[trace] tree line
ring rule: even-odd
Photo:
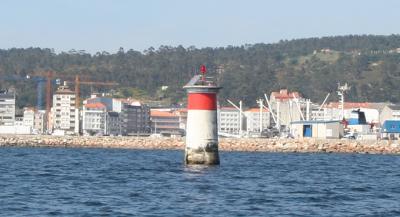
[[[101,52],[90,54],[82,50],[74,50],[58,53],[48,48],[16,48],[0,50],[0,89],[14,87],[17,91],[17,103],[18,107],[36,105],[36,83],[21,79],[13,79],[42,71],[52,70],[63,76],[83,75],[97,81],[113,81],[121,84],[114,90],[115,96],[142,98],[148,100],[165,100],[173,104],[185,104],[185,93],[181,87],[199,70],[199,66],[203,64],[207,66],[209,75],[214,77],[223,87],[220,94],[220,102],[224,105],[225,99],[242,100],[249,106],[256,106],[256,100],[265,94],[284,88],[301,92],[303,96],[317,102],[321,102],[327,93],[335,93],[338,82],[347,82],[351,87],[347,99],[353,101],[381,101],[400,102],[400,96],[400,56],[395,49],[400,47],[400,35],[381,36],[371,35],[348,35],[306,39],[286,40],[271,44],[249,44],[241,46],[211,47],[202,48],[177,46],[162,46],[156,49],[152,47],[142,51],[120,49],[115,53]],[[90,87],[82,87],[84,94],[89,94]],[[332,101],[337,96],[333,94]]]

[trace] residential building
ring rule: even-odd
[[[186,132],[187,114],[187,109],[185,108],[181,108],[176,110],[175,111],[174,113],[179,116],[180,120],[179,118],[179,128],[185,131],[183,132]]]
[[[122,131],[121,124],[118,112],[112,112],[108,111],[106,117],[106,135],[116,136],[117,135],[122,135]]]
[[[218,122],[218,132],[221,133],[235,134],[239,134],[240,130],[240,111],[233,107],[222,107],[217,110]],[[242,116],[242,121],[243,119],[243,114]],[[242,129],[243,127],[244,123],[243,125],[242,123]]]
[[[39,110],[35,112],[34,117],[34,121],[33,132],[36,134],[43,134],[47,133],[46,125],[47,121],[46,112],[45,110]]]
[[[122,102],[130,103],[132,101],[130,101],[126,99],[119,99],[108,97],[100,96],[102,97],[92,96],[92,98],[90,98],[84,101],[84,104],[89,103],[101,103],[105,105],[107,109],[107,111],[120,112],[121,112],[122,108]]]
[[[82,131],[83,135],[107,135],[106,122],[107,110],[105,105],[101,103],[91,103],[83,105],[82,116]]]
[[[15,121],[15,92],[11,91],[0,91],[0,125],[9,126],[13,126]]]
[[[151,120],[151,125],[152,133],[162,134],[175,135],[183,135],[185,130],[185,128],[181,128],[182,126],[182,118],[180,115],[180,113],[172,110],[168,111],[164,111],[155,109],[151,109],[151,114],[150,112]]]
[[[26,126],[31,127],[29,128],[34,129],[35,112],[35,110],[34,108],[26,107],[25,109],[24,107],[23,118],[23,125]]]
[[[24,126],[23,115],[15,115],[15,120],[14,125],[17,126]],[[31,127],[30,129],[32,129]]]
[[[67,85],[62,85],[64,86],[60,86],[53,96],[52,120],[53,122],[53,132],[56,131],[61,135],[65,134],[69,135],[74,134],[79,134],[79,112],[75,105],[75,93],[69,89]]]
[[[122,131],[122,135],[143,135],[151,133],[150,116],[150,108],[146,105],[142,104],[139,102],[133,102],[131,103],[123,103],[120,115],[120,119]]]
[[[267,129],[270,125],[270,114],[268,110],[266,109],[262,109],[261,113],[260,110],[260,108],[252,108],[250,109],[249,109],[244,112],[246,119],[247,132],[260,132],[260,129],[262,130]],[[262,128],[260,128],[260,123],[262,122]],[[262,114],[262,118],[260,118],[261,116]]]

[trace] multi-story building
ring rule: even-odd
[[[34,133],[39,134],[43,134],[47,133],[47,129],[46,126],[47,120],[46,111],[44,110],[39,110],[35,112],[34,117],[34,125],[33,129]]]
[[[31,127],[29,128],[34,129],[35,112],[35,110],[34,108],[26,107],[25,109],[24,107],[23,118],[23,125],[26,126]]]
[[[262,109],[261,113],[260,110],[260,108],[252,108],[248,110],[244,112],[244,113],[246,117],[246,122],[247,132],[260,132],[260,129],[262,130],[267,129],[270,125],[270,114],[268,110],[266,109]],[[260,123],[262,122],[262,128],[260,128]]]
[[[0,91],[0,125],[11,126],[13,126],[15,121],[15,93],[12,91]]]
[[[118,135],[122,135],[122,130],[118,112],[107,112],[106,119],[106,135],[110,135],[114,136]]]
[[[24,126],[23,117],[23,115],[17,114],[19,115],[15,115],[14,127],[15,126]],[[32,128],[27,127],[30,129]]]
[[[61,134],[79,134],[79,112],[75,105],[75,96],[74,92],[69,89],[65,84],[64,86],[60,86],[53,96],[52,120],[53,122],[53,132],[55,131]]]
[[[236,108],[232,107],[222,107],[217,110],[218,116],[218,132],[221,133],[235,134],[239,134],[240,130],[240,113]],[[243,123],[242,126],[243,128]]]
[[[151,125],[152,133],[162,134],[179,135],[183,135],[184,133],[185,128],[182,128],[182,120],[181,113],[172,110],[168,111],[159,110],[155,109],[151,109]]]
[[[138,102],[134,102],[132,103],[123,103],[120,115],[120,119],[122,131],[122,135],[142,135],[151,133],[150,116],[150,108],[146,105],[142,104]]]
[[[92,97],[86,100],[85,100],[84,104],[87,103],[101,103],[105,105],[107,109],[107,111],[120,112],[121,112],[122,104],[122,100],[128,103],[130,102],[124,99],[119,99],[108,97],[100,96],[102,97],[93,96]]]
[[[187,109],[185,108],[182,108],[175,110],[174,113],[179,116],[179,128],[185,131],[183,132],[186,132],[187,114]]]
[[[83,135],[106,135],[107,133],[106,126],[107,110],[105,105],[101,103],[88,103],[90,104],[86,104],[83,106],[82,115],[82,131]]]

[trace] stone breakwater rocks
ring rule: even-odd
[[[389,141],[385,140],[371,141],[350,140],[310,139],[244,139],[224,138],[219,141],[219,149],[223,151],[236,151],[259,152],[297,152],[310,153],[317,152],[340,153],[360,153],[383,154],[400,154],[400,146],[398,141]],[[89,137],[49,136],[28,136],[2,135],[0,138],[0,146],[42,147],[47,147],[102,148],[148,149],[171,150],[183,150],[185,146],[184,143],[184,138],[160,138],[138,137]]]

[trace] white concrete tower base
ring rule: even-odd
[[[186,164],[196,164],[217,165],[219,164],[218,143],[217,124],[217,114],[216,110],[189,110],[188,112],[187,127],[188,125],[186,136],[185,161]]]
[[[218,165],[220,163],[218,151],[217,102],[217,93],[220,88],[212,85],[188,85],[184,87],[188,93],[188,110],[186,130],[185,164],[190,164]]]

